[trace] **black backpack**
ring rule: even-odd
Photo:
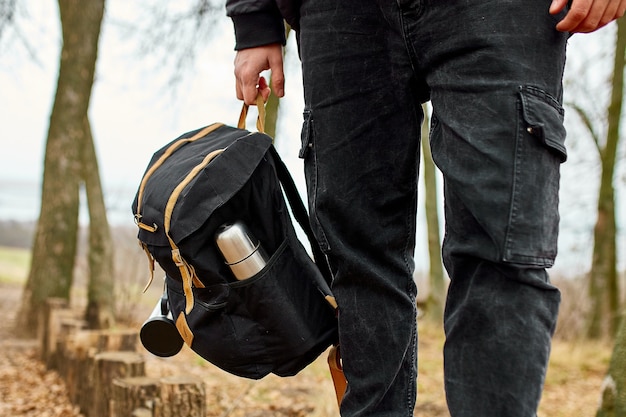
[[[336,305],[330,289],[331,273],[311,230],[306,211],[289,172],[273,146],[271,138],[263,133],[249,132],[243,128],[248,106],[244,106],[238,129],[217,123],[184,134],[155,153],[143,177],[132,207],[139,230],[138,239],[152,262],[156,261],[166,273],[167,300],[177,329],[187,345],[198,354],[225,371],[244,377],[257,379],[271,373],[281,376],[295,375],[337,341]],[[260,270],[244,280],[232,259],[226,261],[216,241],[216,235],[228,229],[246,233],[244,242],[261,263],[251,264]],[[291,220],[292,214],[301,226],[310,243],[313,260],[299,240]],[[253,256],[242,260],[252,262]]]

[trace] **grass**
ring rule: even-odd
[[[30,251],[27,249],[12,248],[0,246],[0,284],[21,284],[26,281],[31,259]]]
[[[538,417],[561,417],[582,416],[595,417],[599,402],[602,382],[607,372],[612,351],[612,344],[605,341],[574,340],[566,341],[557,338],[553,344],[552,352],[541,405]]]

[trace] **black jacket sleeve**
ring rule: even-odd
[[[226,5],[226,11],[228,16],[232,19],[234,26],[236,42],[235,50],[276,43],[285,44],[285,30],[282,16],[275,0],[227,0]]]

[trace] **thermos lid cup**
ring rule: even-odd
[[[160,357],[168,357],[176,355],[182,348],[184,342],[173,322],[165,316],[155,316],[145,322],[140,331],[140,339],[144,347],[151,353]]]

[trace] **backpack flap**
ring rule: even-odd
[[[167,273],[182,280],[185,275],[189,275],[186,280],[197,278],[193,266],[186,263],[194,255],[177,252],[181,242],[199,229],[212,214],[243,187],[271,145],[271,138],[262,134],[249,132],[222,125],[213,125],[184,134],[155,153],[147,169],[133,203],[133,210],[139,229],[138,238],[150,257],[154,258]],[[226,271],[211,271],[206,278],[211,282],[226,281],[219,276]],[[208,264],[219,265],[219,255],[209,249]],[[221,153],[201,168],[202,161],[223,149]],[[202,287],[202,282],[196,279],[195,285]],[[169,207],[171,214],[165,214]],[[196,238],[192,246],[198,243]],[[193,305],[190,299],[189,308]],[[205,241],[207,236],[201,236]]]
[[[224,153],[210,163],[185,187],[174,208],[171,221],[177,227],[172,227],[172,236],[177,243],[196,230],[215,210],[237,193],[250,177],[272,144],[271,138],[263,134],[246,132],[227,126],[222,126],[199,139],[183,144],[165,158],[153,172],[152,169],[165,155],[168,149],[198,131],[190,132],[177,139],[155,153],[144,175],[145,186],[138,191],[132,206],[136,219],[143,224],[154,226],[162,233],[156,233],[146,228],[140,228],[138,237],[141,241],[151,244],[162,244],[167,242],[164,233],[164,211],[171,194],[181,182],[207,155],[216,150],[225,149]],[[211,173],[204,173],[205,169]]]

